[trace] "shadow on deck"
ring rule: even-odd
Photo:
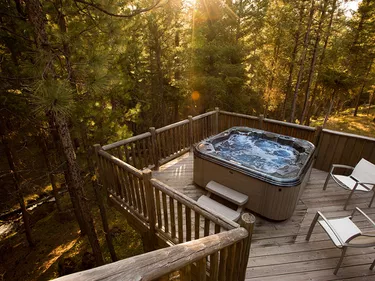
[[[324,192],[322,189],[327,173],[313,168],[310,179],[292,217],[285,221],[279,222],[269,221],[257,215],[256,223],[252,240],[251,251],[246,274],[246,280],[375,280],[375,271],[368,270],[375,257],[375,250],[370,248],[360,249],[349,249],[336,277],[333,272],[341,253],[332,243],[321,227],[316,226],[309,243],[304,240],[311,222],[317,210],[321,211],[329,218],[350,215],[356,205],[367,213],[371,218],[375,220],[375,208],[367,208],[370,200],[369,194],[354,194],[347,211],[342,210],[349,192],[339,188],[332,180]],[[159,171],[153,171],[153,177],[167,184],[195,200],[206,191],[193,183],[193,158],[191,153],[187,153],[160,167]],[[364,230],[367,226],[364,221],[359,217],[354,219]]]

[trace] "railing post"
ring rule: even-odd
[[[100,184],[97,179],[93,183],[94,191],[99,207],[102,223],[104,232],[111,258],[113,262],[118,260],[113,244],[110,230],[106,211],[103,200],[103,188],[101,188]],[[98,153],[101,148],[100,144],[95,144],[94,147],[95,162],[97,167],[98,167],[100,177],[103,177],[103,172],[102,172]],[[106,195],[108,202],[108,194],[106,188],[104,188],[105,192],[105,197]],[[95,167],[94,165],[94,172],[96,175]]]
[[[98,153],[101,148],[100,144],[94,144],[94,151],[96,166],[97,166],[99,170],[99,174],[101,170],[101,169],[99,161],[99,158]]]
[[[265,115],[261,114],[259,116],[259,129],[263,130],[264,116]]]
[[[246,271],[249,257],[252,237],[255,221],[255,216],[249,213],[245,213],[243,214],[242,214],[239,222],[240,226],[244,228],[248,231],[248,236],[244,241],[243,247],[243,251],[241,254],[241,258],[239,270],[239,280],[241,281],[245,280],[246,275]]]
[[[153,187],[150,180],[151,180],[152,176],[152,171],[149,169],[145,169],[142,171],[142,175],[145,187],[146,202],[149,225],[149,231],[143,235],[142,234],[143,240],[143,244],[145,251],[152,251],[156,249],[157,239],[155,229],[155,221],[156,217],[155,210],[155,204],[154,200]]]
[[[155,127],[150,127],[149,130],[151,134],[152,150],[152,152],[154,160],[155,170],[158,170],[159,168],[159,160],[160,158],[159,151],[157,143],[156,132]]]
[[[219,133],[219,110],[220,112],[219,107],[215,107],[215,120],[214,133],[215,135]]]
[[[315,167],[316,161],[316,160],[318,157],[319,152],[321,144],[323,132],[323,127],[321,126],[317,126],[316,129],[314,137],[314,143],[315,147],[314,158],[313,167]]]
[[[318,146],[321,135],[323,128],[322,126],[317,126],[316,129],[314,139],[314,145],[317,147]]]
[[[193,133],[193,118],[190,114],[188,117],[189,123],[189,139],[191,150],[193,147],[194,142]]]
[[[100,182],[99,180],[98,182],[101,183],[104,188],[104,191],[102,188],[101,190],[105,195],[109,204],[110,205],[111,205],[111,201],[109,199],[108,201],[109,197],[107,190],[107,185],[106,187],[107,182],[105,173],[99,159],[99,151],[103,148],[101,148],[100,144],[96,144],[92,147],[94,147],[94,152],[95,162],[98,169]],[[100,195],[102,195],[101,193]]]

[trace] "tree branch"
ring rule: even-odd
[[[92,1],[94,0],[89,1],[81,0],[75,0],[75,2],[81,3],[94,8],[108,15],[113,17],[124,18],[130,18],[140,14],[151,10],[155,8],[160,4],[161,0],[157,0],[149,7],[141,9],[135,10],[132,13],[128,14],[115,14],[111,12],[110,12],[104,8],[99,4],[96,4]]]

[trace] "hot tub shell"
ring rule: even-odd
[[[315,147],[310,142],[294,138],[245,127],[234,127],[208,139],[196,145],[194,149],[194,182],[200,186],[205,187],[209,181],[213,180],[217,182],[242,193],[248,195],[249,199],[245,206],[248,209],[266,218],[279,221],[290,218],[293,214],[299,199],[307,183],[311,172]],[[213,158],[212,153],[208,153],[201,148],[202,144],[212,143],[238,130],[253,132],[264,135],[266,139],[279,140],[284,143],[289,141],[291,145],[298,143],[308,148],[309,152],[304,164],[301,168],[297,175],[290,178],[279,178],[267,175],[255,170],[221,158],[216,155]]]

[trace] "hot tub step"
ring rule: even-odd
[[[238,212],[227,207],[223,205],[204,195],[202,195],[197,201],[200,206],[206,208],[210,209],[214,211],[231,220],[236,221],[238,220],[240,216],[240,212]]]
[[[206,186],[206,189],[210,192],[223,198],[239,206],[242,206],[247,203],[248,199],[248,196],[232,189],[228,187],[218,183],[214,181],[210,181]]]

